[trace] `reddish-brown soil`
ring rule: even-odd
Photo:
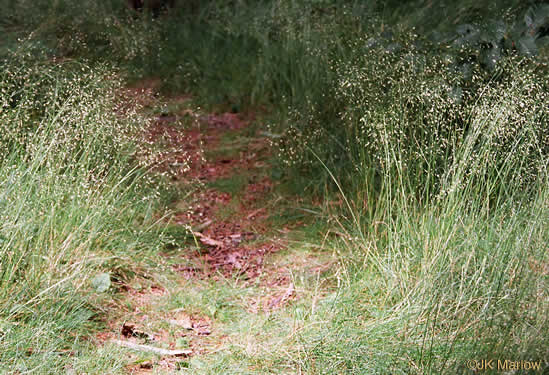
[[[238,196],[238,204],[231,204],[235,194],[212,189],[201,189],[195,194],[189,207],[175,214],[174,222],[192,228],[201,228],[193,233],[196,239],[202,246],[200,250],[182,254],[186,261],[183,265],[173,267],[185,278],[198,277],[202,278],[213,277],[220,273],[225,277],[237,276],[246,279],[251,279],[260,275],[263,271],[263,260],[266,255],[281,248],[281,243],[262,239],[267,226],[263,223],[268,216],[265,207],[257,206],[273,188],[273,184],[268,177],[255,178],[266,165],[258,160],[269,152],[268,142],[259,138],[254,139],[234,157],[222,155],[208,159],[204,155],[218,149],[222,137],[228,132],[236,132],[248,126],[250,120],[233,113],[224,113],[216,115],[212,114],[198,117],[193,128],[181,130],[162,117],[153,122],[146,135],[148,142],[163,141],[171,147],[178,145],[179,152],[172,152],[166,160],[165,165],[187,162],[189,166],[174,178],[185,181],[199,181],[206,184],[221,179],[244,173],[250,174],[250,178]],[[219,210],[232,211],[220,218]]]

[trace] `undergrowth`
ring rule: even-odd
[[[135,137],[139,118],[134,111],[124,110],[119,97],[121,82],[108,66],[90,66],[75,62],[56,64],[37,61],[24,54],[15,54],[1,63],[0,80],[0,122],[3,128],[0,134],[0,265],[0,371],[7,373],[61,373],[67,364],[86,372],[89,364],[79,365],[80,355],[75,361],[65,353],[85,354],[86,343],[85,338],[100,321],[102,290],[98,290],[91,281],[99,274],[107,274],[113,283],[125,279],[149,262],[164,241],[160,227],[154,226],[156,208],[161,201],[159,190],[143,165],[139,165],[131,157],[136,151]],[[100,372],[112,371],[119,363],[108,360]]]
[[[191,91],[201,102],[234,111],[261,110],[270,123],[265,132],[278,151],[276,171],[300,193],[344,200],[341,211],[326,210],[344,234],[331,244],[345,268],[338,276],[339,287],[303,320],[308,323],[299,333],[300,349],[293,353],[294,368],[310,373],[467,373],[467,360],[500,359],[541,361],[547,368],[548,294],[549,193],[547,172],[549,156],[547,62],[549,7],[538,2],[505,1],[497,6],[487,1],[382,3],[321,0],[238,2],[207,1],[174,9],[157,18],[130,12],[119,2],[64,1],[0,2],[10,12],[0,20],[0,28],[9,31],[11,45],[1,46],[0,55],[5,60],[1,76],[1,158],[0,303],[1,366],[25,371],[49,362],[57,369],[67,361],[58,350],[71,350],[68,337],[79,339],[97,308],[90,304],[89,276],[101,270],[116,270],[147,259],[160,246],[150,225],[158,196],[132,158],[131,124],[117,116],[111,69],[97,62],[106,60],[130,80],[153,76],[161,78],[165,92]],[[9,57],[17,43],[14,35],[28,39],[33,47],[15,60]],[[72,60],[86,59],[93,68]],[[52,58],[69,62],[51,64]]]

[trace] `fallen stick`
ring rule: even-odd
[[[137,344],[128,341],[116,340],[112,340],[112,342],[120,346],[123,346],[134,350],[154,353],[163,356],[187,356],[193,353],[191,349],[184,350],[171,350],[159,348],[147,345]]]
[[[248,220],[252,218],[258,214],[259,213],[265,210],[265,207],[263,207],[261,208],[256,210],[249,214],[247,217]]]

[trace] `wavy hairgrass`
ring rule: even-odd
[[[362,64],[348,65],[341,75],[340,98],[346,105],[339,134],[355,167],[352,183],[343,190],[355,212],[348,239],[339,245],[347,273],[346,284],[320,314],[328,314],[332,323],[324,330],[304,335],[309,345],[301,366],[315,373],[377,373],[384,374],[465,373],[467,360],[498,359],[542,361],[542,366],[547,366],[549,299],[548,267],[549,219],[549,148],[547,88],[535,65],[511,59],[502,66],[503,74],[489,79],[478,77],[480,83],[458,102],[453,94],[450,77],[439,67],[417,71],[410,63],[384,64],[382,55],[379,60],[361,59]]]
[[[80,350],[80,336],[85,333],[95,309],[88,301],[98,297],[90,285],[90,276],[101,271],[111,272],[112,278],[123,277],[122,270],[134,269],[159,247],[162,239],[156,241],[152,225],[152,210],[158,197],[142,167],[132,167],[131,156],[136,147],[132,138],[137,124],[128,112],[123,117],[115,96],[121,82],[105,67],[92,68],[78,63],[53,64],[32,62],[24,56],[16,56],[0,67],[0,203],[0,373],[37,370],[41,373],[60,373],[70,357],[62,354]],[[108,368],[93,371],[111,371],[119,364],[112,360]]]

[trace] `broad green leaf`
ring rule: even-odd
[[[101,293],[106,291],[110,288],[111,284],[110,275],[107,273],[102,273],[95,276],[92,281],[92,285],[97,292]]]

